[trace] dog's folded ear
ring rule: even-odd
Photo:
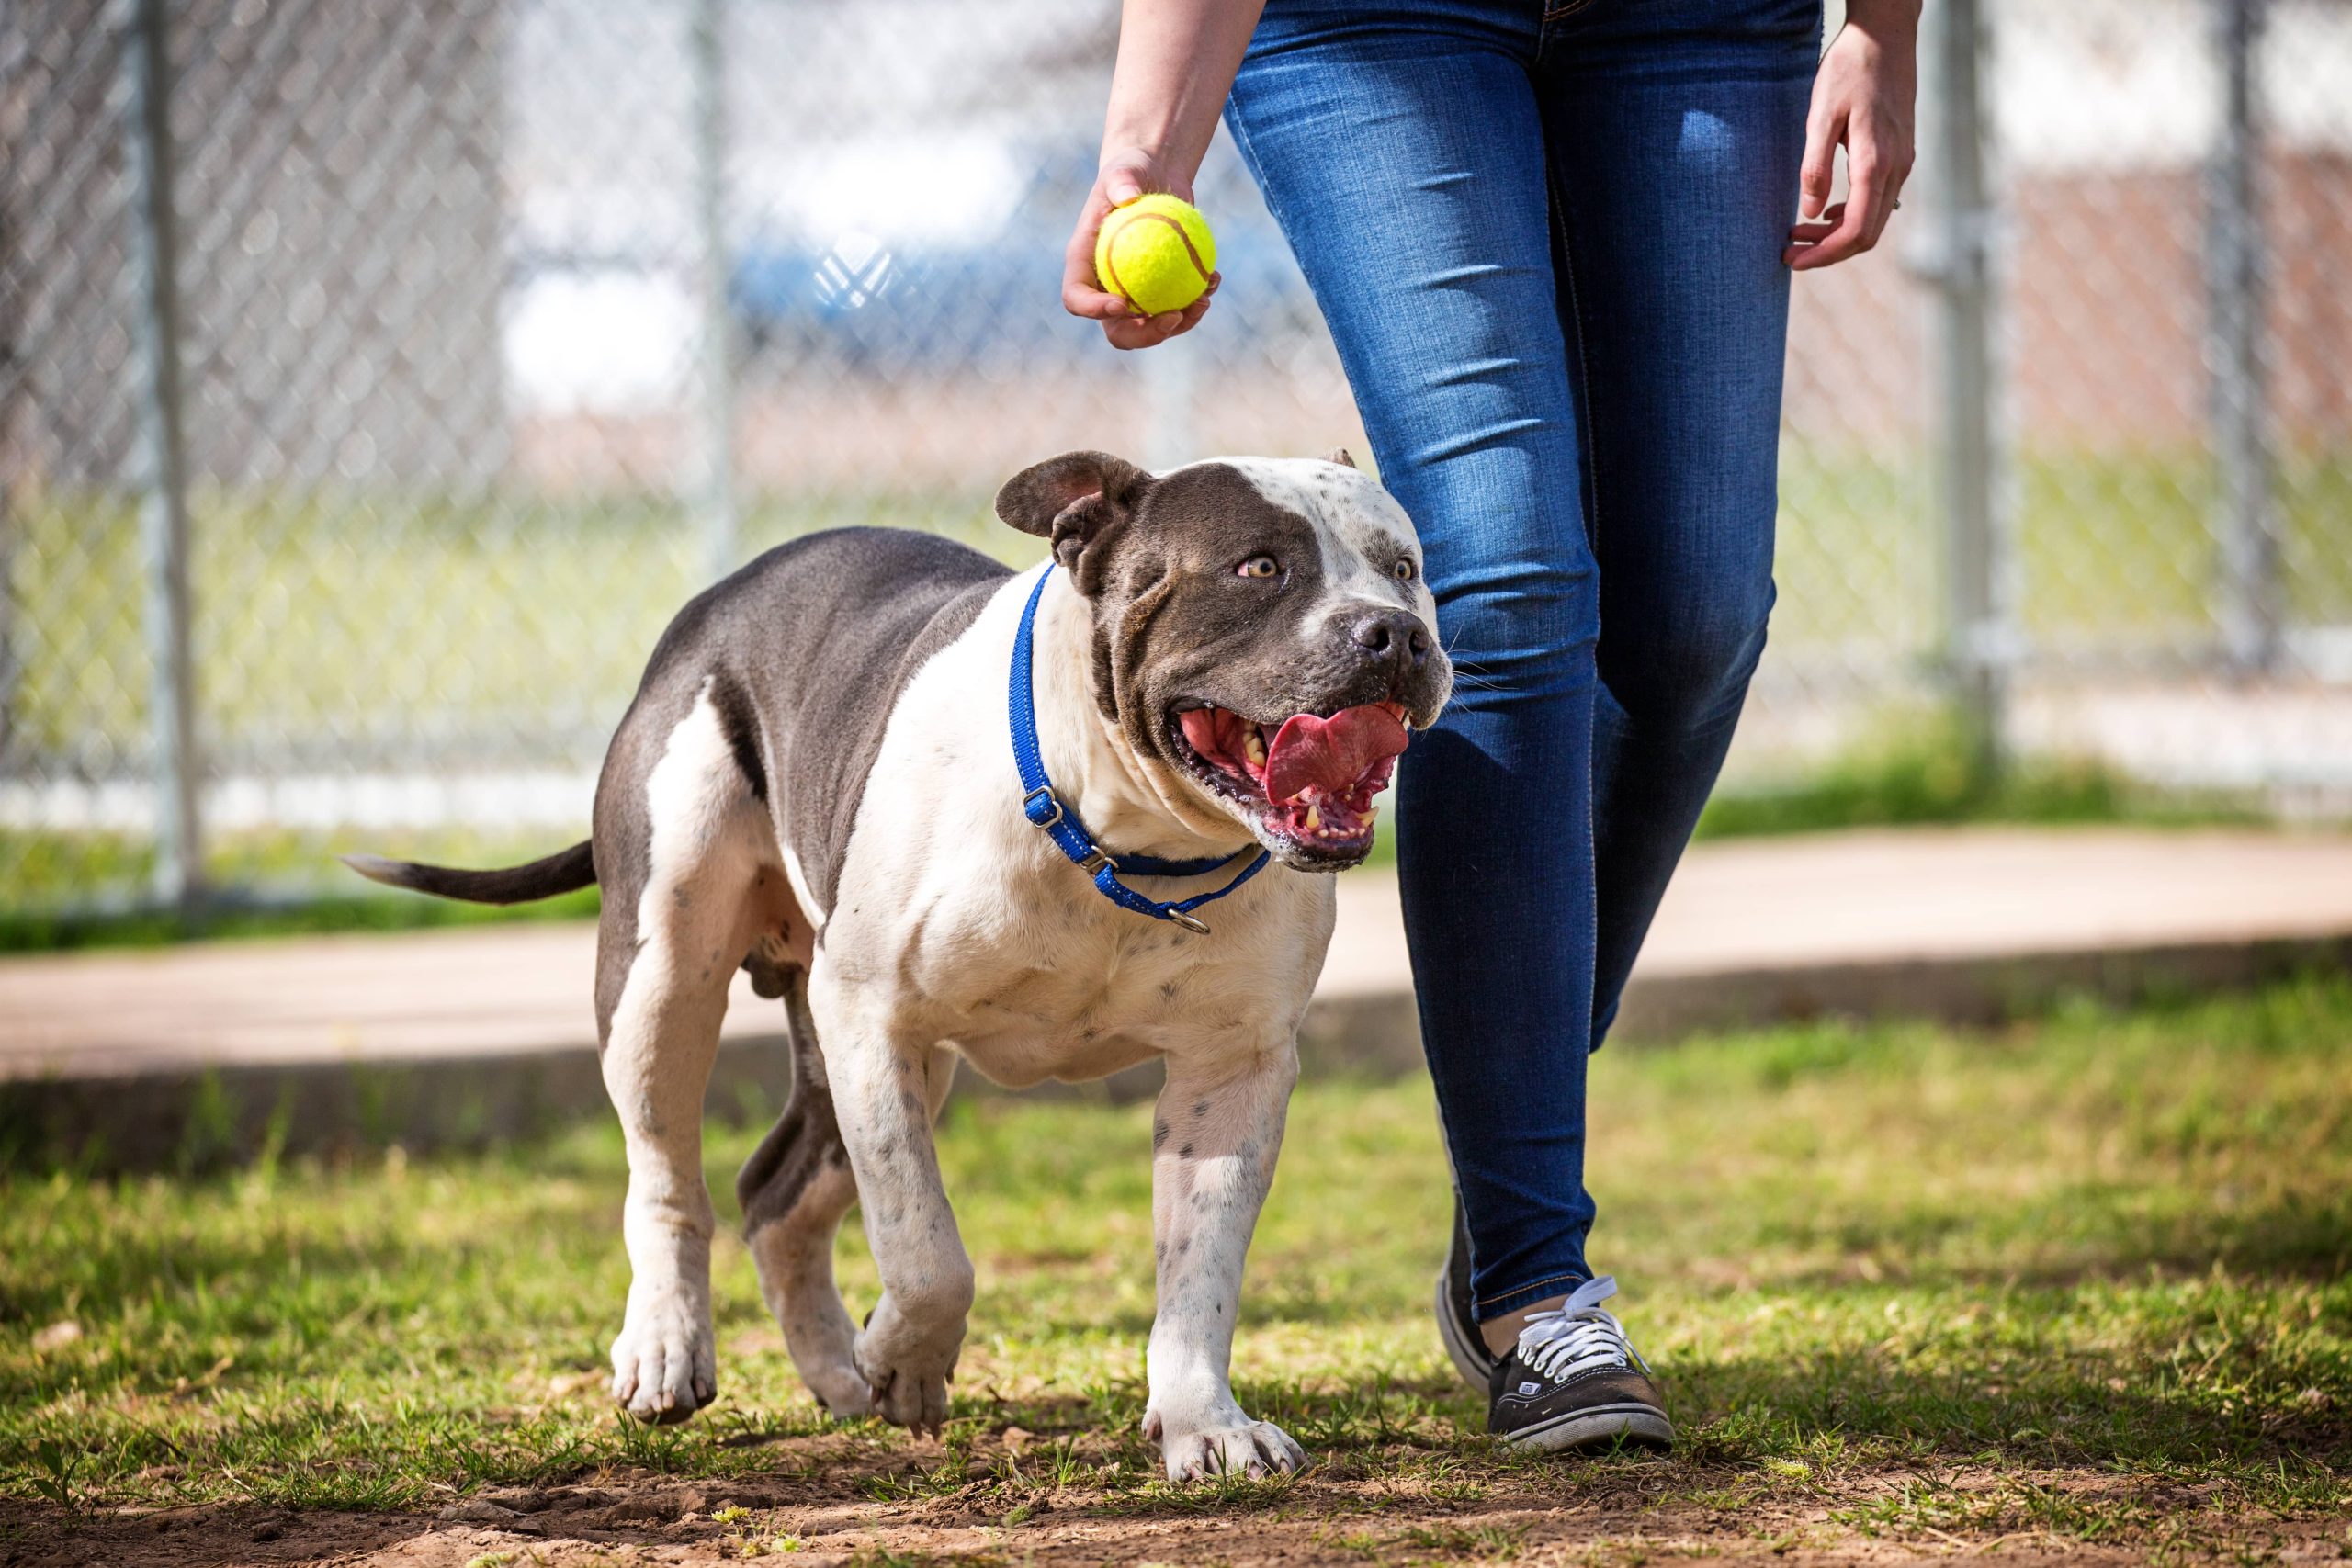
[[[1098,451],[1075,451],[1038,463],[1010,479],[998,492],[994,505],[1001,519],[1012,527],[1050,540],[1056,560],[1069,572],[1080,592],[1091,594],[1101,582],[1102,547],[1129,519],[1153,476],[1124,459]]]

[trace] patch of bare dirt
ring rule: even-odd
[[[829,1568],[910,1568],[916,1564],[1360,1565],[1391,1568],[1418,1563],[1626,1564],[1693,1558],[1873,1565],[1996,1555],[2003,1562],[2095,1564],[2216,1559],[2325,1563],[2352,1558],[2345,1519],[2258,1517],[2201,1490],[2086,1472],[2002,1476],[1945,1472],[1933,1479],[1957,1512],[1865,1519],[1875,1506],[1916,1492],[1922,1477],[1905,1470],[1844,1475],[1819,1485],[1765,1485],[1752,1470],[1673,1466],[1415,1467],[1415,1454],[1343,1456],[1289,1484],[1244,1487],[1219,1497],[1022,1481],[993,1458],[975,1457],[960,1487],[933,1479],[940,1454],[883,1460],[816,1438],[774,1444],[774,1465],[729,1481],[684,1480],[641,1472],[605,1472],[544,1487],[493,1489],[413,1512],[370,1514],[231,1505],[133,1509],[0,1503],[0,1568],[254,1568],[298,1563],[383,1568],[609,1568],[616,1563],[706,1564],[750,1560]],[[2094,1525],[2068,1530],[2008,1505],[2020,1485]]]

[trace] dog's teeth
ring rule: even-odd
[[[1318,807],[1310,801],[1303,821],[1306,829],[1311,831],[1319,831],[1322,825]]]
[[[1368,829],[1375,823],[1381,808],[1376,804],[1365,807],[1361,813],[1363,826]]]
[[[1267,761],[1267,750],[1261,734],[1254,725],[1246,729],[1244,739],[1244,753],[1251,765],[1262,769]]]

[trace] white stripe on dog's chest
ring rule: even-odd
[[[1233,1046],[1257,1050],[1272,1035],[1288,1036],[1312,987],[1333,918],[1329,880],[1272,867],[1232,897],[1204,909],[1213,935],[1204,938],[1111,904],[1021,816],[1001,693],[1012,627],[1001,603],[908,683],[876,756],[826,933],[827,951],[858,963],[861,986],[890,994],[892,1004],[952,1043],[987,1077],[1011,1084],[1100,1077],[1158,1053],[1211,1054]]]

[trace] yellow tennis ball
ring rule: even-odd
[[[1215,240],[1204,217],[1193,206],[1169,194],[1149,194],[1112,210],[1102,222],[1095,247],[1096,276],[1105,290],[1125,299],[1146,316],[1182,310],[1203,296],[1217,264]]]

